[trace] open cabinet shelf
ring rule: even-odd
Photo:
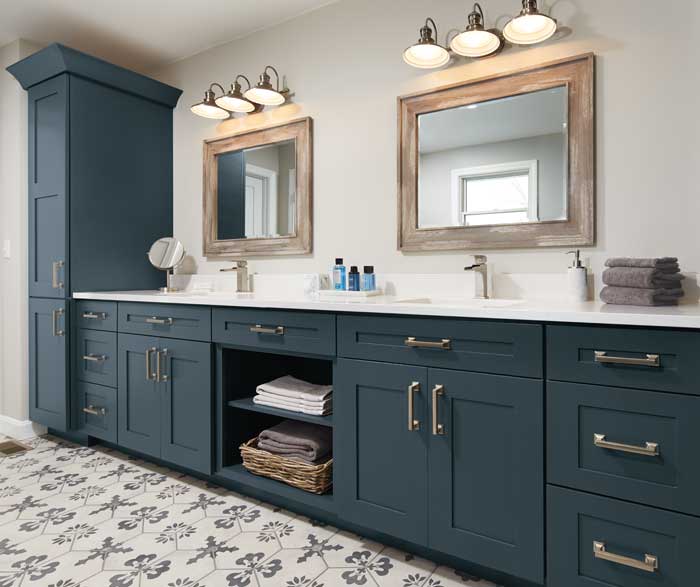
[[[333,427],[333,418],[332,414],[327,416],[320,416],[312,415],[261,405],[254,402],[252,397],[228,401],[228,407],[239,409],[263,413],[288,419],[303,421],[328,427]]]

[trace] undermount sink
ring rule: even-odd
[[[395,303],[409,305],[433,305],[457,307],[496,308],[511,307],[522,303],[522,300],[496,299],[445,299],[425,297],[418,297],[414,298],[408,298],[396,300]]]

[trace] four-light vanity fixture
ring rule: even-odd
[[[448,63],[450,56],[450,50],[455,54],[472,58],[486,57],[500,52],[505,47],[505,41],[518,45],[529,45],[542,42],[553,36],[557,29],[556,20],[540,12],[536,0],[522,0],[522,11],[507,23],[502,32],[498,28],[485,29],[485,18],[480,4],[476,3],[468,18],[466,29],[452,38],[449,49],[440,45],[436,39],[438,38],[437,26],[432,18],[428,18],[420,31],[420,38],[417,43],[407,48],[403,54],[404,61],[414,67],[427,69],[440,67]]]
[[[279,88],[280,76],[273,66],[267,65],[260,76],[258,83],[254,87],[245,75],[237,75],[228,92],[220,84],[213,82],[205,93],[203,101],[193,105],[190,111],[199,116],[214,119],[228,119],[232,112],[245,113],[254,113],[259,112],[266,106],[275,106],[283,104],[289,94],[289,88]],[[273,88],[268,70],[273,71],[277,82]],[[244,80],[247,84],[247,88],[244,93],[238,80]],[[219,88],[222,94],[217,97],[213,88]]]

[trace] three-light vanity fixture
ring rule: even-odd
[[[275,106],[283,104],[289,94],[289,88],[280,88],[280,76],[273,66],[267,65],[260,76],[258,83],[254,87],[245,75],[237,75],[228,92],[218,83],[212,83],[205,93],[203,101],[193,105],[190,111],[199,116],[214,119],[227,119],[233,112],[244,113],[252,113],[259,112],[266,106]],[[272,85],[268,70],[274,73],[276,81],[275,86]],[[239,80],[244,80],[248,88],[243,92]],[[217,97],[213,88],[219,88],[222,94]]]
[[[518,45],[531,45],[545,41],[554,35],[557,29],[556,20],[540,12],[536,0],[522,0],[522,11],[508,22],[502,32],[496,28],[486,29],[484,14],[480,4],[476,3],[468,18],[466,29],[451,39],[449,49],[440,45],[436,39],[438,38],[437,26],[432,18],[428,18],[420,31],[420,38],[417,43],[407,48],[403,54],[404,61],[412,66],[425,69],[440,67],[448,63],[451,51],[458,55],[473,58],[486,57],[500,52],[505,47],[505,41]]]

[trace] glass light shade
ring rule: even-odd
[[[199,116],[211,119],[225,119],[229,117],[229,112],[213,104],[209,104],[202,102],[196,104],[191,107],[191,112]]]
[[[403,58],[406,63],[414,67],[426,69],[440,67],[444,65],[448,62],[450,57],[448,51],[441,46],[435,43],[417,43],[406,49],[403,54]]]
[[[276,91],[273,89],[268,89],[257,86],[247,90],[244,95],[246,99],[256,103],[268,106],[275,106],[283,104],[285,101],[285,97],[281,93]]]
[[[450,44],[452,50],[457,54],[468,57],[483,57],[491,54],[499,50],[501,46],[501,40],[497,35],[492,32],[484,30],[472,30],[463,32],[453,38]]]
[[[539,43],[545,41],[554,35],[557,29],[557,25],[556,21],[548,16],[538,13],[533,14],[523,14],[511,20],[504,28],[503,33],[506,39],[512,43],[520,45],[527,45]]]
[[[216,105],[226,110],[234,112],[245,113],[251,112],[255,109],[255,105],[248,100],[228,94],[227,94],[216,99]]]

